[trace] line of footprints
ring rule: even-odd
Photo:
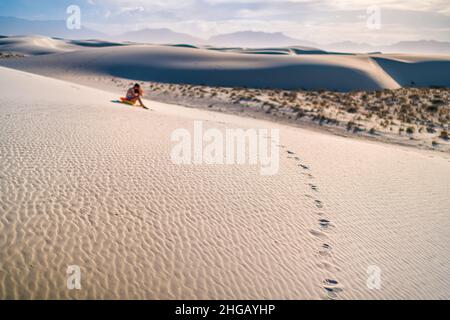
[[[310,231],[313,236],[322,239],[326,239],[326,232],[335,226],[329,220],[323,217],[324,203],[315,196],[319,194],[319,187],[313,183],[314,177],[309,166],[302,163],[300,158],[292,151],[286,150],[288,159],[292,159],[296,161],[298,166],[301,170],[300,174],[306,178],[308,187],[311,189],[312,194],[306,194],[305,196],[313,201],[314,205],[318,209],[317,213],[320,217],[317,222],[318,229],[315,228]],[[344,290],[339,285],[338,281],[333,279],[325,279],[323,282],[323,289],[325,290],[326,298],[331,299],[337,299],[339,293]],[[323,243],[318,253],[324,258],[332,256],[332,246],[327,243]],[[286,149],[286,146],[280,145],[279,148]]]

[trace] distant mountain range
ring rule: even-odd
[[[443,42],[431,40],[423,40],[421,41],[404,41],[382,48],[382,52],[414,52],[429,53],[433,53],[450,54],[450,42]]]
[[[311,42],[292,38],[287,36],[280,32],[274,33],[259,32],[249,31],[240,31],[240,32],[218,35],[214,36],[208,40],[208,44],[220,46],[243,47],[265,47],[269,46],[275,47],[294,46],[296,45],[309,46],[313,47],[317,45]]]
[[[374,46],[366,43],[358,43],[349,41],[333,43],[325,45],[318,45],[323,49],[330,51],[347,52],[372,52],[395,53],[420,53],[443,54],[450,54],[450,42],[443,42],[432,40],[420,40],[418,41],[404,41],[389,45]]]
[[[289,37],[279,32],[273,33],[246,31],[217,35],[207,40],[192,36],[188,34],[175,32],[167,28],[155,29],[146,29],[128,32],[118,36],[112,36],[86,28],[78,30],[68,30],[65,20],[34,21],[11,17],[0,17],[0,34],[5,36],[38,34],[45,36],[78,40],[83,39],[98,39],[120,41],[127,41],[143,43],[209,45],[231,47],[246,47],[250,48],[300,46],[318,48],[329,51],[344,52],[382,52],[450,54],[450,42],[441,42],[432,40],[406,41],[396,43],[391,45],[375,46],[365,43],[358,43],[349,41],[326,44],[319,44]]]
[[[182,33],[178,33],[166,28],[161,29],[146,29],[135,31],[128,32],[118,36],[113,37],[115,40],[124,41],[151,43],[164,44],[189,44],[198,45],[203,44],[207,41],[187,34]]]

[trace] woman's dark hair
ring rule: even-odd
[[[134,88],[140,88],[140,84],[136,83],[134,86]]]

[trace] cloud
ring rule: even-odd
[[[84,23],[91,27],[107,33],[117,33],[149,27],[167,27],[179,32],[187,32],[199,37],[206,37],[216,34],[244,30],[275,32],[283,32],[291,36],[318,42],[339,41],[343,40],[383,42],[399,40],[413,40],[423,38],[450,41],[450,0],[280,0],[78,0],[86,5],[82,6]],[[375,5],[381,8],[382,30],[368,30],[366,26],[367,8]],[[22,6],[31,2],[20,0]],[[42,17],[45,13],[45,9],[38,12]],[[0,3],[0,9],[5,10]],[[40,0],[41,3],[49,0]]]

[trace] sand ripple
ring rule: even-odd
[[[259,168],[251,166],[175,166],[170,160],[170,133],[178,127],[191,128],[194,119],[206,120],[207,126],[219,128],[271,125],[263,122],[154,103],[152,112],[110,104],[111,94],[0,67],[0,298],[22,299],[123,298],[146,299],[314,299],[371,298],[449,298],[449,218],[450,162],[444,156],[378,144],[341,138],[282,126],[281,172],[277,176],[265,177],[259,175]],[[66,267],[79,264],[82,272],[82,290],[72,292],[66,288]],[[383,288],[378,291],[368,290],[366,268],[376,264],[383,270]],[[22,87],[29,88],[24,95]]]

